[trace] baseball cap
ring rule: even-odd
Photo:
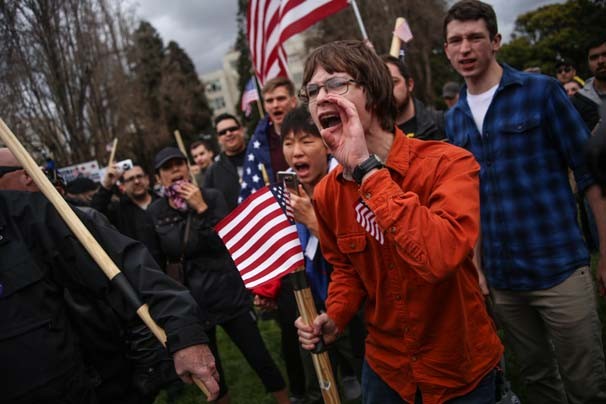
[[[89,178],[85,177],[79,177],[69,182],[66,186],[66,190],[69,194],[76,195],[95,190],[98,188],[99,184],[95,182]]]
[[[186,160],[186,158],[182,152],[178,148],[174,147],[166,147],[156,154],[154,161],[154,168],[156,171],[160,169],[162,165],[168,161],[175,158],[179,159]]]

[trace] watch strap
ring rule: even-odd
[[[383,163],[379,159],[375,154],[371,154],[368,159],[363,162],[354,168],[352,175],[352,177],[357,184],[361,186],[362,180],[367,173],[376,168],[379,169],[384,167]]]

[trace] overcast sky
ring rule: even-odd
[[[198,74],[203,74],[218,69],[222,66],[222,57],[235,42],[237,31],[236,17],[237,9],[237,0],[132,0],[137,5],[138,15],[147,20],[158,30],[165,44],[173,40],[183,47],[195,63]],[[499,29],[503,36],[505,41],[509,40],[509,36],[513,29],[515,20],[518,15],[527,11],[533,10],[542,5],[564,1],[552,0],[484,0],[494,6],[498,19]],[[364,2],[373,0],[358,0],[358,4]]]

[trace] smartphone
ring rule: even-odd
[[[297,195],[299,195],[298,188],[299,183],[298,178],[294,172],[284,171],[279,171],[277,174],[279,183],[280,181],[284,186],[290,190],[290,192],[293,192]]]

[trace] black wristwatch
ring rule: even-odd
[[[361,186],[362,180],[367,173],[376,168],[379,169],[384,167],[383,163],[379,159],[375,154],[370,154],[369,158],[354,168],[352,175],[355,182]]]

